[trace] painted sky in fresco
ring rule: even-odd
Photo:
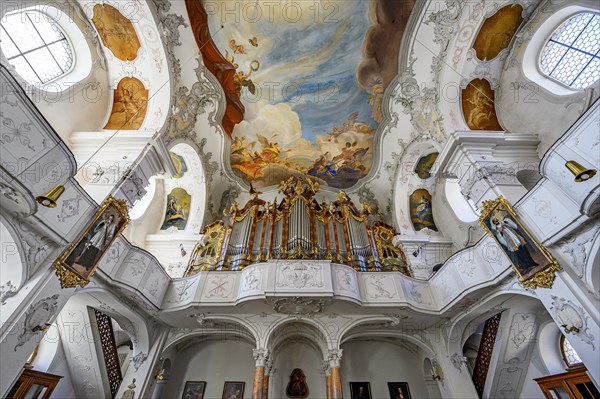
[[[296,1],[289,7],[273,7],[273,2],[253,1],[227,1],[205,2],[213,39],[220,51],[236,68],[240,75],[237,80],[239,93],[246,110],[243,121],[234,127],[231,160],[232,168],[237,175],[261,187],[277,184],[285,177],[280,175],[299,173],[311,175],[325,183],[338,188],[350,187],[367,174],[372,166],[373,139],[381,117],[379,107],[372,107],[374,96],[376,105],[383,96],[382,79],[373,78],[366,89],[357,83],[357,68],[363,57],[362,48],[370,25],[369,0],[334,2]]]

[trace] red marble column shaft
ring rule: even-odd
[[[263,399],[268,399],[269,378],[269,375],[270,374],[266,373],[263,378],[262,398]]]
[[[331,394],[330,399],[343,399],[342,387],[341,376],[341,372],[340,367],[331,367],[330,370],[331,375],[330,378]]]
[[[264,374],[264,366],[256,366],[255,371],[254,378],[254,382],[252,395],[252,399],[262,399],[264,398],[263,394]]]
[[[326,376],[326,399],[331,399],[331,377],[328,373]]]

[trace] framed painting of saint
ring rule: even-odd
[[[58,258],[54,265],[55,271],[61,282],[61,288],[80,286],[85,287],[93,275],[99,262],[111,244],[122,232],[129,221],[128,209],[125,201],[109,196],[101,205],[91,222],[80,237]]]
[[[538,287],[551,288],[554,278],[554,272],[561,268],[552,256],[527,230],[512,207],[504,198],[500,196],[497,200],[483,202],[483,207],[479,221],[484,228],[494,239],[503,253],[509,260],[522,285],[526,288],[534,288]]]
[[[203,399],[206,387],[206,381],[187,381],[184,388],[182,399]]]
[[[351,399],[372,399],[370,387],[370,382],[350,382]]]
[[[222,395],[222,399],[242,399],[244,394],[245,382],[236,382],[226,381],[224,384],[223,394]]]
[[[409,388],[407,382],[388,382],[388,388],[390,396],[390,399],[411,399]]]

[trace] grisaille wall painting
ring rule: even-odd
[[[333,11],[317,2],[296,2],[291,6],[273,13],[272,23],[253,23],[242,18],[238,23],[217,10],[235,9],[237,0],[222,0],[210,3],[217,12],[208,16],[210,32],[220,32],[212,38],[223,58],[236,70],[232,74],[233,90],[245,108],[243,120],[233,126],[230,159],[231,168],[237,176],[256,187],[273,186],[292,175],[308,175],[325,185],[337,188],[349,188],[373,168],[374,135],[383,119],[382,102],[384,92],[397,73],[397,61],[402,35],[415,0],[397,1],[378,0],[345,2]],[[255,9],[263,8],[263,18],[267,17],[268,1],[257,0]]]
[[[522,14],[524,8],[518,4],[510,4],[500,9],[493,15],[485,20],[473,45],[478,59],[489,61],[495,58],[503,49],[507,48],[516,32],[523,20]]]
[[[136,59],[138,51],[141,46],[139,39],[131,21],[124,16],[120,11],[108,4],[96,4],[93,9],[93,15],[92,20],[105,47],[107,47],[116,57],[122,61],[132,61]]]
[[[437,227],[433,218],[432,205],[432,198],[430,193],[425,189],[418,189],[411,194],[409,200],[411,219],[412,224],[416,231],[419,231],[428,228],[435,231],[438,231]]]
[[[468,84],[466,88],[462,90],[462,104],[463,114],[468,127],[472,130],[504,131],[497,118],[495,107],[495,96],[494,92],[488,80],[483,79],[474,79]]]
[[[114,93],[114,99],[111,114],[107,123],[104,129],[111,130],[138,130],[142,125],[146,115],[148,99],[148,91],[144,86],[142,82],[136,78],[126,77],[120,81]]]

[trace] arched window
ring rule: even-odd
[[[561,25],[555,32],[549,40],[541,53],[540,65],[543,72],[548,76],[564,84],[577,89],[587,88],[596,82],[600,77],[600,16],[595,13],[584,12],[576,14]]]
[[[562,356],[568,368],[581,365],[583,363],[581,359],[569,342],[563,335],[561,335],[560,342],[560,347]]]
[[[447,179],[445,185],[445,192],[448,203],[454,212],[458,219],[464,222],[473,222],[479,219],[479,211],[476,206],[470,198],[465,198],[461,190],[461,187],[457,179]]]
[[[54,20],[45,14],[34,10],[17,13],[9,14],[4,17],[1,24],[1,37],[2,51],[10,64],[15,67],[17,73],[30,84],[45,84],[67,73],[72,69],[74,62],[73,49],[71,44],[62,30]]]

